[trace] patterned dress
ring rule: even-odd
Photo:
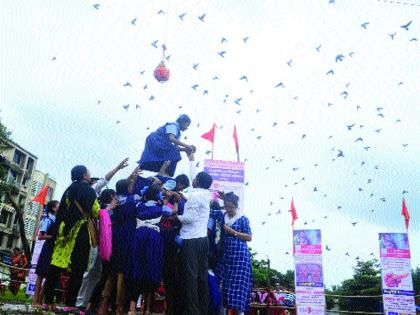
[[[221,237],[221,254],[215,274],[219,277],[222,284],[222,292],[223,304],[225,308],[233,309],[242,312],[248,311],[251,303],[252,281],[251,261],[248,247],[246,242],[227,233],[222,228]],[[241,233],[251,234],[249,220],[245,216],[241,216],[232,224],[231,228]],[[220,222],[221,226],[224,226],[225,217],[223,211],[212,211],[211,216]]]

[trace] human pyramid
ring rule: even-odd
[[[252,237],[249,221],[238,209],[239,198],[233,193],[218,192],[211,194],[212,177],[204,171],[191,177],[192,186],[187,195],[182,192],[190,186],[190,178],[184,174],[174,177],[177,164],[181,159],[181,152],[185,152],[192,163],[196,147],[180,141],[181,132],[187,130],[191,122],[187,115],[181,115],[175,122],[166,124],[150,134],[146,140],[145,147],[137,166],[128,178],[118,180],[115,189],[103,189],[115,174],[128,165],[128,158],[121,162],[103,178],[92,178],[87,166],[77,165],[71,169],[71,184],[64,193],[60,201],[52,201],[47,204],[45,216],[41,223],[39,239],[46,239],[36,269],[37,279],[34,305],[46,310],[76,314],[137,314],[139,301],[144,314],[151,314],[155,293],[165,291],[165,304],[162,311],[168,314],[190,315],[225,314],[244,314],[250,309],[252,286],[251,263],[247,243]],[[55,300],[62,272],[67,272],[69,277],[65,297],[65,307],[59,308]],[[148,178],[142,177],[142,170],[157,172],[157,175]],[[220,240],[215,236],[220,229]]]

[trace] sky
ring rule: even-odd
[[[198,1],[164,0],[152,1],[139,0],[57,1],[0,1],[1,30],[0,119],[13,132],[12,139],[38,157],[37,168],[50,174],[58,183],[55,198],[59,199],[70,181],[70,169],[77,164],[84,164],[97,176],[102,176],[127,156],[131,165],[116,175],[110,186],[131,172],[142,152],[147,135],[166,122],[175,120],[179,114],[186,113],[192,118],[192,125],[183,135],[183,141],[197,146],[196,160],[202,169],[204,159],[210,158],[211,144],[199,137],[217,123],[214,159],[236,160],[232,131],[236,124],[239,136],[241,160],[245,162],[245,214],[249,217],[253,234],[252,247],[261,259],[269,257],[273,267],[281,271],[293,268],[291,218],[289,211],[293,196],[298,214],[295,227],[321,229],[323,245],[329,245],[323,256],[325,283],[330,286],[350,277],[357,257],[365,260],[379,256],[378,232],[405,232],[401,208],[402,196],[406,199],[411,216],[410,237],[413,267],[420,265],[420,183],[420,124],[420,80],[420,1],[397,2],[372,0],[334,1],[272,0]],[[171,72],[170,80],[162,84],[153,79],[153,70],[162,59],[162,43],[167,45],[166,64]],[[185,157],[178,165],[177,173],[188,172],[189,163]]]

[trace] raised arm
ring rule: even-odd
[[[120,170],[128,166],[128,159],[130,158],[126,158],[120,162],[117,166],[106,174],[104,178],[105,178],[106,181],[110,181],[115,174]]]

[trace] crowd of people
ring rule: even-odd
[[[251,297],[251,310],[249,315],[282,315],[295,314],[295,297],[294,293],[285,288],[282,288],[279,283],[276,283],[274,289],[269,288],[271,287],[263,288],[257,288],[253,289]]]
[[[136,315],[140,304],[143,314],[151,314],[154,298],[163,292],[165,296],[164,311],[168,314],[193,315],[245,314],[250,309],[252,288],[251,260],[247,244],[252,238],[249,221],[239,208],[239,197],[232,192],[210,192],[213,179],[208,173],[204,172],[189,176],[182,174],[175,177],[176,165],[181,159],[181,152],[185,152],[192,164],[196,148],[180,141],[181,132],[186,130],[192,122],[187,115],[182,115],[173,123],[167,123],[147,137],[145,147],[137,166],[128,178],[118,180],[114,189],[105,188],[111,178],[128,164],[127,158],[103,178],[92,178],[89,169],[81,164],[71,169],[71,184],[65,191],[60,201],[50,201],[46,208],[46,214],[41,224],[39,238],[45,240],[36,269],[37,278],[34,305],[49,310],[71,313],[110,314],[110,313]],[[65,272],[68,276],[64,309],[57,309],[57,293],[60,288],[60,277]],[[155,176],[143,177],[143,171],[157,172]],[[185,190],[191,186],[186,195]]]

